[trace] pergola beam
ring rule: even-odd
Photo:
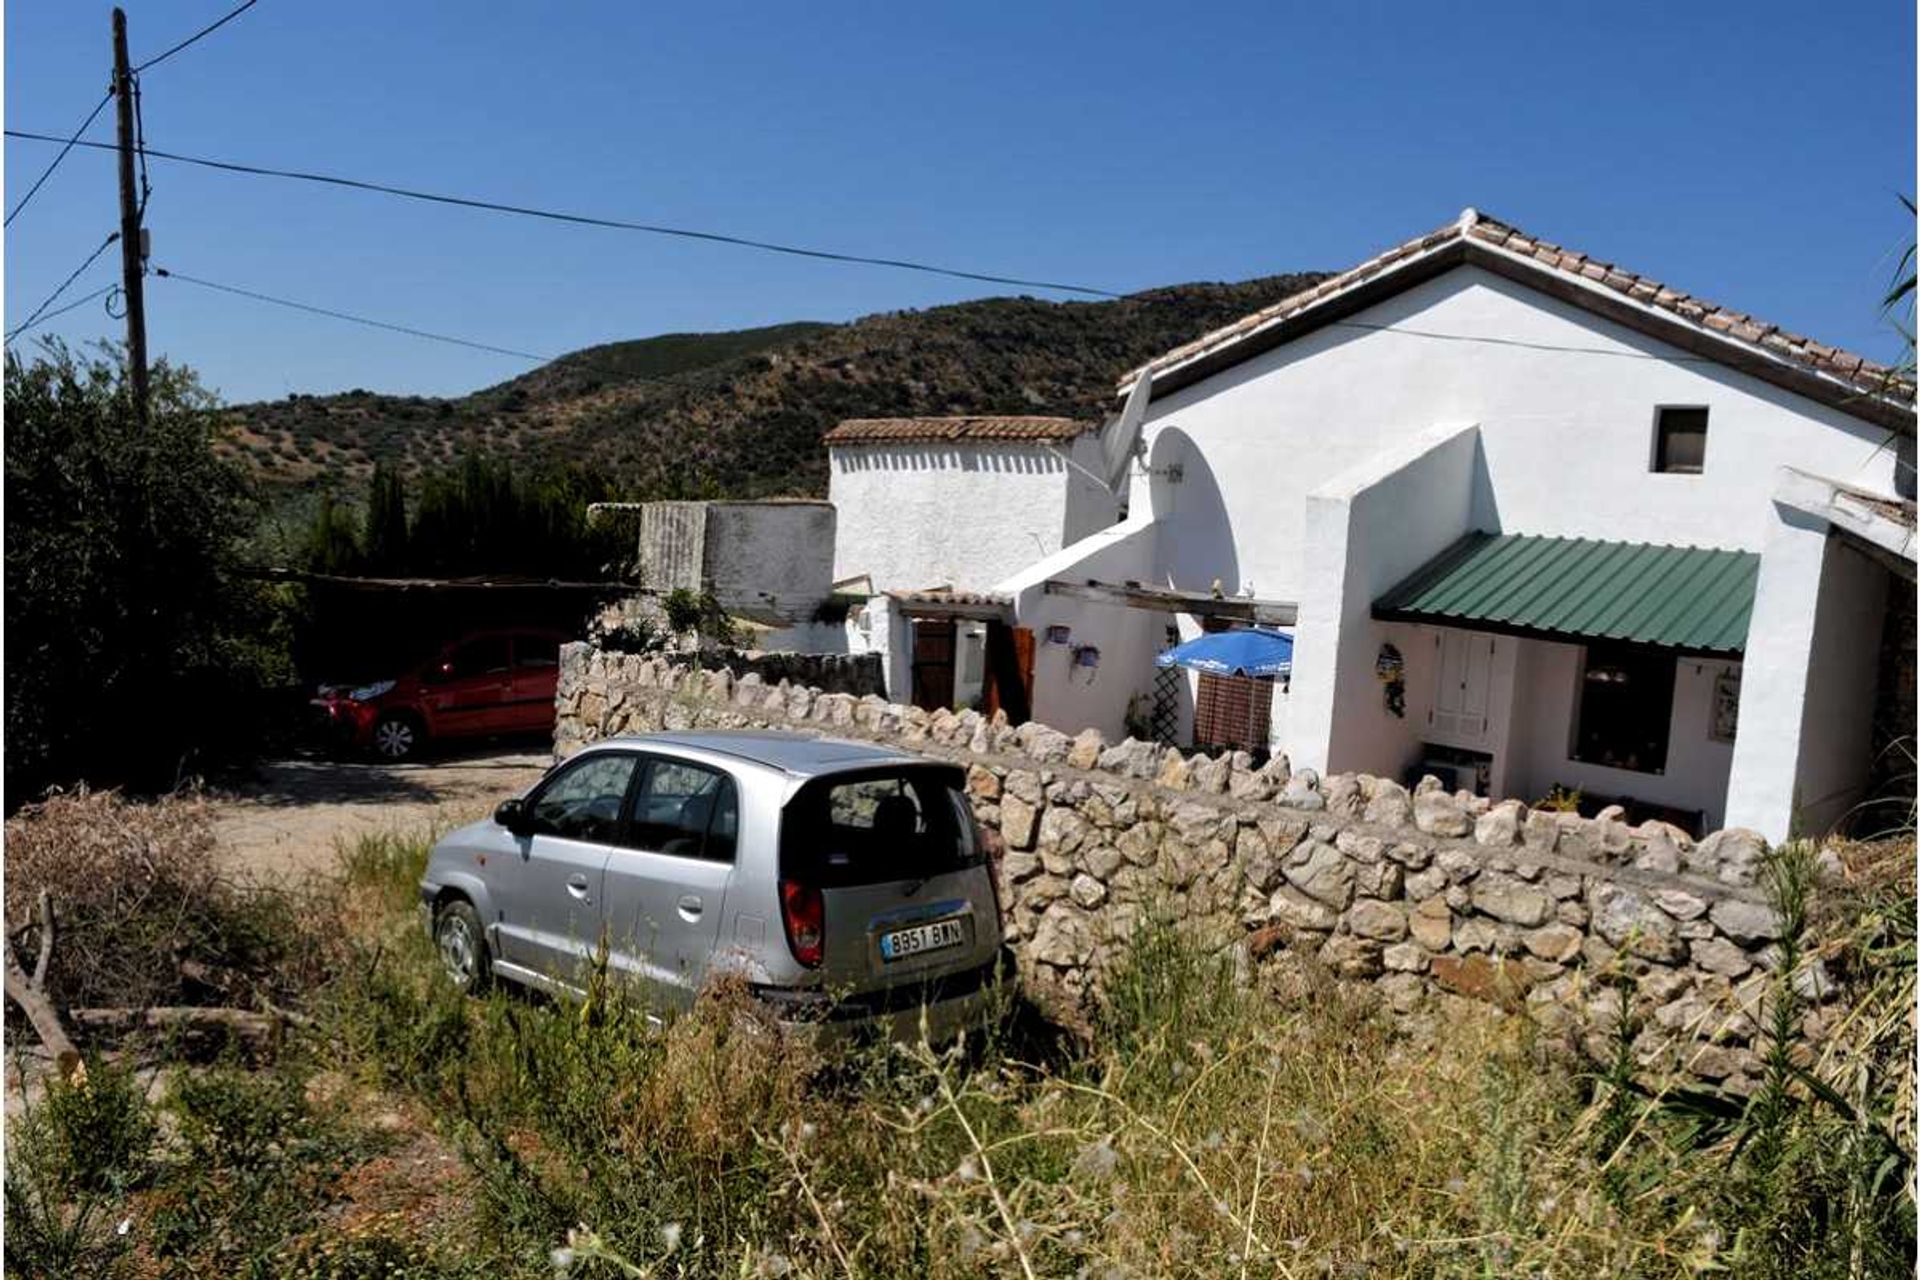
[[[1297,624],[1298,606],[1296,602],[1235,597],[1218,597],[1210,593],[1151,587],[1138,582],[1111,584],[1089,579],[1083,582],[1050,580],[1042,585],[1045,593],[1094,603],[1172,613],[1182,613],[1205,618],[1222,618],[1272,626],[1291,627]]]

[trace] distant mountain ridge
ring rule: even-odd
[[[915,311],[882,313],[840,325],[805,321],[731,332],[669,335],[589,347],[472,395],[445,399],[355,391],[236,406],[229,410],[222,452],[243,459],[270,485],[308,487],[331,480],[362,484],[377,458],[398,464],[411,474],[477,449],[527,462],[561,460],[601,467],[638,496],[752,496],[825,493],[826,469],[820,436],[843,418],[959,414],[1051,414],[1097,418],[1111,410],[1114,380],[1137,363],[1317,282],[1321,274],[1292,274],[1245,281],[1175,285],[1104,302],[1053,302],[1029,298],[992,298]]]

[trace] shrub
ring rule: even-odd
[[[241,886],[223,876],[215,851],[208,805],[198,796],[182,795],[147,804],[130,802],[118,794],[81,791],[28,806],[6,822],[5,910],[10,930],[36,923],[38,895],[45,891],[57,916],[56,942],[46,988],[56,1006],[144,1006],[193,1002],[199,983],[186,972],[193,962],[265,995],[293,996],[310,985],[326,965],[325,932],[285,891]],[[242,990],[222,994],[222,1002],[247,996]],[[27,934],[38,945],[37,925]]]
[[[51,783],[76,780],[169,786],[190,758],[228,753],[258,732],[261,692],[291,678],[286,633],[272,589],[236,575],[238,545],[255,521],[255,506],[242,471],[214,454],[215,404],[189,371],[158,361],[151,370],[151,419],[144,427],[135,420],[118,359],[80,359],[53,343],[45,356],[25,365],[9,351],[5,367],[6,629],[6,785],[15,803]]]

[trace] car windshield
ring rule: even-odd
[[[924,878],[978,864],[982,856],[963,790],[963,774],[946,766],[897,767],[829,776],[809,782],[787,803],[782,822],[781,873],[784,878],[824,888]]]

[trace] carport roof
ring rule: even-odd
[[[1760,557],[1750,552],[1612,541],[1476,532],[1468,535],[1374,603],[1373,615],[1380,620],[1412,621],[1568,641],[1609,640],[1712,656],[1737,656],[1744,651]]]

